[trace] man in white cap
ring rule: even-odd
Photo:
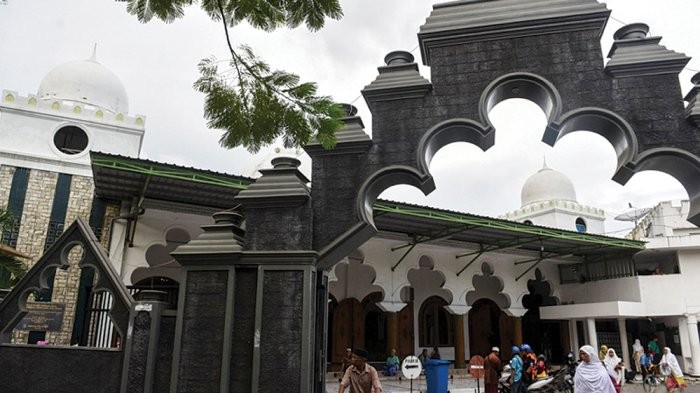
[[[499,375],[501,371],[501,361],[499,355],[500,349],[495,346],[491,349],[491,353],[485,358],[484,364],[485,374],[484,378],[485,388],[485,393],[497,393],[498,385]]]

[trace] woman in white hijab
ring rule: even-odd
[[[582,361],[577,367],[574,379],[574,389],[576,393],[615,393],[616,391],[611,378],[615,374],[610,370],[599,360],[597,350],[588,344],[580,348],[579,354]]]
[[[661,372],[666,378],[666,387],[668,392],[672,391],[676,388],[680,388],[681,393],[686,386],[683,374],[679,364],[675,356],[671,351],[669,347],[664,347],[663,354],[660,364],[661,364]]]
[[[609,347],[607,355],[604,360],[605,365],[611,370],[615,370],[615,383],[618,385],[622,385],[624,380],[624,368],[622,367],[622,363],[621,359],[617,356],[615,350]]]
[[[641,373],[641,368],[640,364],[641,356],[642,356],[644,352],[644,348],[641,344],[640,339],[635,339],[635,341],[632,347],[633,351],[633,357],[635,364],[635,370],[638,374]]]

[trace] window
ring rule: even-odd
[[[74,155],[82,152],[88,147],[88,137],[84,130],[76,126],[66,126],[59,129],[54,136],[54,144],[58,150],[65,154]]]
[[[438,296],[434,296],[427,299],[421,307],[419,314],[420,321],[419,330],[420,341],[419,345],[422,347],[445,346],[450,346],[454,345],[454,330],[451,316],[443,307],[448,304],[445,300]]]
[[[525,220],[524,219],[523,224],[528,225],[533,225],[533,222],[530,220]]]
[[[580,232],[585,233],[587,230],[587,226],[585,221],[580,217],[578,217],[575,222],[576,228],[577,231]]]

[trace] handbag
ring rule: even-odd
[[[621,385],[617,383],[616,379],[611,376],[610,378],[616,392],[617,393],[621,393]]]

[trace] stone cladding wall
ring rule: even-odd
[[[111,234],[111,226],[112,220],[120,215],[121,207],[120,203],[111,203],[113,202],[107,204],[105,211],[102,230],[102,236],[100,240],[101,245],[107,250],[109,250],[109,241]]]
[[[0,208],[5,208],[7,207],[12,180],[15,170],[13,166],[0,165]]]
[[[30,174],[17,244],[17,250],[30,256],[29,267],[33,265],[43,254],[58,175],[58,173],[32,169]],[[57,269],[54,281],[52,301],[66,304],[62,332],[47,332],[46,339],[53,345],[69,345],[72,333],[81,271],[78,267],[82,250],[78,246],[69,255],[69,268],[65,270]],[[64,227],[68,227],[78,217],[89,220],[94,192],[94,183],[90,177],[80,176],[72,176],[71,186]],[[5,207],[8,201],[10,189],[15,168],[3,165],[0,169],[0,207]],[[118,215],[119,206],[109,205],[106,214],[102,241],[106,246],[108,225],[110,217]],[[13,334],[13,343],[26,343],[28,332],[16,330]]]
[[[47,333],[47,339],[51,344],[60,345],[69,345],[72,333],[75,316],[75,310],[79,288],[81,270],[78,266],[81,255],[76,246],[69,255],[70,268],[63,270],[57,270],[55,275],[52,302],[59,302],[65,304],[65,309],[62,331]],[[89,219],[94,191],[94,184],[91,178],[82,176],[73,176],[68,203],[64,228],[69,226],[79,217],[86,221]]]
[[[56,185],[58,177],[58,173],[38,170],[31,170],[27,187],[16,249],[23,254],[30,256],[28,263],[30,268],[43,255],[54,195]],[[28,331],[14,330],[13,335],[13,343],[27,343]],[[33,301],[31,294],[28,301]]]
[[[31,257],[30,264],[30,268],[44,253],[44,244],[46,239],[50,218],[54,195],[58,177],[58,173],[38,170],[30,170],[29,178],[21,220],[21,224],[17,241],[17,250]]]

